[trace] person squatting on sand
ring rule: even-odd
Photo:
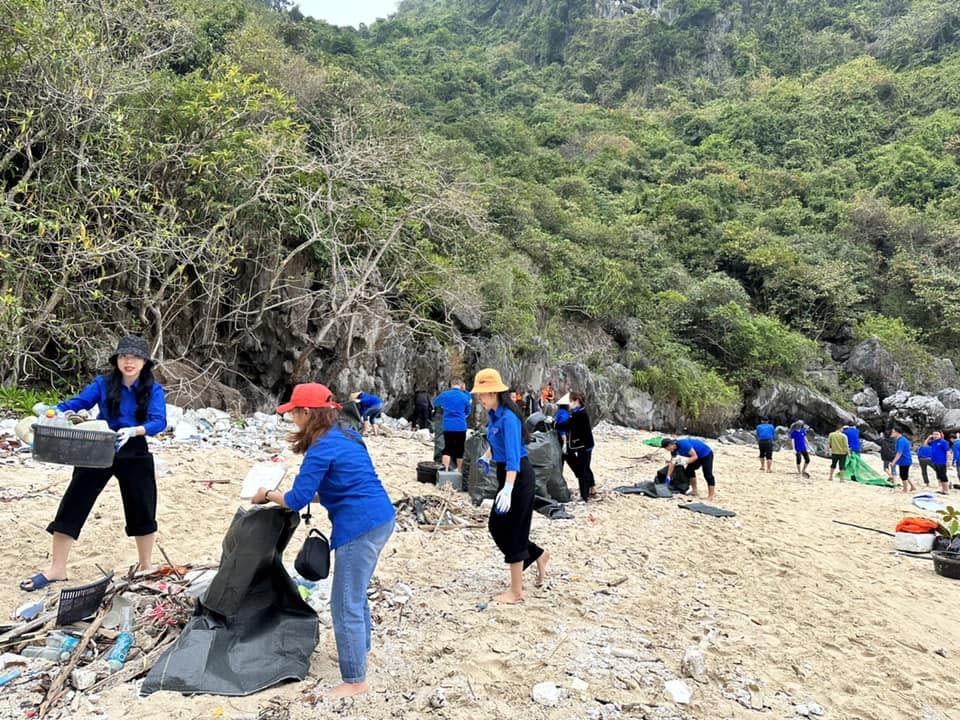
[[[510,397],[509,390],[496,369],[486,368],[477,373],[471,393],[478,396],[478,401],[488,413],[487,437],[489,445],[488,453],[479,460],[482,466],[495,461],[499,489],[488,522],[489,531],[510,567],[510,589],[494,597],[498,603],[515,603],[523,601],[523,571],[532,564],[537,564],[537,585],[544,581],[549,553],[529,540],[535,488],[535,474],[526,452],[524,427],[520,409]]]
[[[330,545],[335,554],[330,606],[342,684],[332,689],[329,695],[336,697],[359,695],[370,690],[366,680],[367,656],[371,648],[372,626],[367,590],[380,554],[395,527],[395,510],[377,474],[362,438],[354,431],[341,425],[336,416],[341,407],[326,386],[317,382],[295,385],[289,402],[276,408],[280,414],[289,413],[298,430],[289,436],[293,452],[304,455],[300,469],[289,491],[259,489],[250,501],[254,504],[274,503],[296,512],[307,506],[315,496],[327,510],[331,524]]]
[[[76,396],[56,405],[56,413],[77,412],[99,406],[99,416],[117,435],[117,451],[112,466],[105,468],[74,468],[70,483],[62,498],[55,517],[46,530],[53,535],[51,561],[46,571],[20,583],[20,589],[30,592],[56,581],[67,579],[67,562],[73,543],[78,537],[97,499],[111,477],[117,478],[124,508],[126,535],[135,538],[138,554],[138,572],[150,570],[156,530],[157,487],[153,455],[149,451],[146,438],[166,429],[166,407],[164,389],[154,380],[148,342],[140,336],[126,336],[120,339],[116,351],[110,358],[111,372],[97,377]],[[42,413],[47,408],[35,408]]]
[[[667,468],[667,476],[672,478],[675,465],[684,464],[684,470],[690,483],[690,494],[694,497],[699,497],[697,485],[696,470],[701,468],[708,487],[707,501],[715,501],[715,478],[713,474],[713,463],[714,457],[711,447],[699,439],[687,437],[682,437],[677,439],[665,438],[661,440],[661,447],[668,450],[671,454],[671,458]]]
[[[894,481],[893,468],[896,467],[901,481],[903,492],[913,492],[917,490],[916,486],[909,478],[910,467],[912,464],[912,457],[910,441],[902,432],[899,428],[895,428],[891,429],[891,436],[895,441],[895,454],[891,461],[889,480]]]

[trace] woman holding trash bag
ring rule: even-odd
[[[486,467],[491,459],[495,462],[499,490],[489,517],[488,526],[491,535],[510,567],[510,588],[494,597],[497,602],[509,604],[523,602],[523,570],[535,563],[537,567],[537,585],[543,584],[550,553],[529,541],[535,489],[535,475],[525,447],[523,421],[520,409],[510,397],[509,388],[504,384],[498,371],[487,367],[477,373],[471,393],[478,396],[479,403],[488,411],[487,437],[489,445],[488,453],[477,462]]]
[[[377,474],[362,438],[354,431],[339,424],[336,414],[341,408],[327,387],[318,383],[307,383],[294,386],[290,401],[276,408],[279,413],[289,413],[298,430],[289,436],[293,451],[304,456],[291,490],[285,492],[260,488],[250,501],[254,504],[272,502],[296,512],[307,506],[316,495],[328,512],[332,527],[330,544],[335,559],[331,594],[331,612],[342,684],[330,690],[331,697],[346,697],[369,692],[366,679],[367,655],[371,646],[372,624],[366,590],[375,570],[380,553],[394,530],[395,510]]]
[[[587,502],[590,497],[596,497],[594,476],[590,467],[594,443],[590,418],[584,406],[585,398],[583,394],[576,391],[569,392],[570,407],[569,437],[567,443],[567,453],[568,461],[573,469],[578,480],[580,494],[583,501]]]
[[[30,592],[40,589],[54,582],[67,579],[67,563],[70,551],[98,497],[111,477],[117,478],[124,508],[126,534],[135,538],[138,554],[138,570],[145,571],[150,568],[157,527],[156,517],[157,491],[154,461],[145,437],[155,435],[166,428],[166,407],[164,389],[154,380],[148,342],[140,336],[125,336],[120,339],[116,351],[109,359],[113,371],[97,377],[76,396],[55,406],[55,413],[76,412],[98,406],[99,416],[117,435],[117,451],[112,466],[105,468],[75,467],[70,483],[61,501],[54,519],[46,529],[53,537],[50,564],[46,571],[20,583],[20,589]],[[42,416],[50,409],[39,405],[33,409]]]

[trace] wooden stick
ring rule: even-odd
[[[136,662],[126,664],[122,670],[112,674],[89,689],[87,693],[98,693],[134,679],[139,676],[149,671],[163,653],[176,641],[179,637],[168,637],[161,643],[156,644],[150,652],[141,655]]]
[[[171,567],[174,573],[181,581],[184,577],[179,571],[176,565],[172,563],[169,557],[161,545],[157,544],[157,546],[168,565]]]
[[[12,629],[0,636],[0,644],[19,637],[40,628],[49,621],[56,618],[56,611],[46,611],[33,620]]]
[[[56,702],[63,696],[65,691],[64,686],[70,674],[82,657],[89,643],[98,630],[112,604],[112,599],[109,604],[103,604],[93,621],[80,639],[69,660],[62,668],[51,684],[41,705],[38,712],[38,718],[42,719]]]

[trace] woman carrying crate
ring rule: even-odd
[[[153,378],[149,347],[144,337],[126,336],[119,340],[116,352],[110,358],[111,372],[97,377],[75,397],[60,403],[55,408],[58,413],[76,412],[98,406],[100,416],[116,434],[117,451],[112,466],[104,468],[75,467],[71,481],[47,530],[53,536],[51,562],[47,570],[19,583],[21,589],[30,593],[54,582],[67,579],[67,563],[70,551],[98,497],[112,476],[117,478],[124,508],[127,535],[135,538],[138,554],[138,571],[150,569],[157,525],[156,520],[157,489],[153,457],[145,439],[166,429],[166,407],[164,390]]]

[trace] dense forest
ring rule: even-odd
[[[345,366],[364,353],[385,352],[356,329],[386,323],[412,339],[433,338],[469,367],[467,335],[499,339],[514,357],[537,353],[602,369],[603,343],[593,353],[583,336],[605,336],[621,349],[636,386],[696,417],[733,418],[750,389],[771,378],[818,384],[816,373],[838,349],[875,335],[898,362],[912,390],[936,388],[933,358],[960,360],[960,254],[960,4],[932,0],[404,0],[395,16],[358,29],[333,27],[280,0],[120,0],[107,4],[10,0],[0,7],[0,191],[0,382],[74,382],[103,332],[141,331],[156,339],[167,357],[191,358],[231,385],[243,380],[274,393],[306,368]],[[298,341],[295,353],[268,347],[282,325]],[[819,389],[839,397],[859,387],[842,380]]]

